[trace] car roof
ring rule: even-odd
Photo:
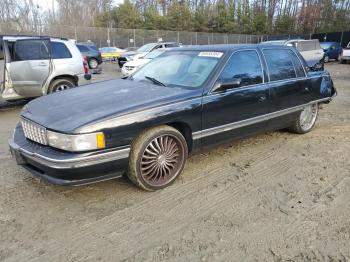
[[[185,51],[212,51],[225,52],[240,49],[245,49],[249,48],[254,49],[258,49],[275,48],[284,49],[289,48],[290,50],[290,47],[282,45],[274,45],[266,44],[262,45],[258,44],[218,44],[216,45],[199,45],[185,46],[172,48],[171,51],[176,51],[180,50]]]
[[[55,37],[47,36],[39,36],[21,35],[1,35],[0,38],[2,38],[4,40],[15,40],[32,39],[45,39],[49,38],[51,40],[68,41],[70,41],[70,39],[66,38]]]

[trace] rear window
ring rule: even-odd
[[[309,40],[305,41],[301,41],[297,43],[296,48],[301,52],[315,50],[321,49],[321,48],[320,44],[318,40]]]
[[[49,55],[48,42],[47,40],[17,40],[16,42],[11,45],[9,45],[10,48],[11,60],[14,61],[39,60],[44,60],[49,59]]]
[[[51,46],[52,58],[54,59],[58,59],[71,58],[72,56],[70,52],[64,43],[58,42],[51,42]]]
[[[80,52],[89,52],[89,49],[85,46],[81,45],[77,45],[78,48]]]
[[[270,81],[275,81],[288,79],[295,78],[296,74],[291,56],[290,54],[291,50],[285,49],[275,50],[277,49],[264,49],[263,52],[264,55],[267,63],[269,73],[269,77]]]

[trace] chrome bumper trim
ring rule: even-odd
[[[94,155],[79,157],[68,159],[58,159],[47,157],[37,153],[26,150],[22,148],[15,143],[12,138],[9,142],[10,147],[14,150],[19,151],[23,156],[32,160],[40,164],[47,166],[51,168],[60,169],[65,169],[85,167],[103,163],[127,158],[129,157],[130,147],[104,152],[98,153]]]

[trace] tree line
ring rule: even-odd
[[[125,0],[120,5],[115,5],[113,0],[47,0],[48,5],[53,6],[43,11],[40,6],[34,4],[32,0],[0,0],[0,22],[12,22],[18,27],[41,27],[56,24],[84,26],[109,27],[163,30],[253,34],[305,34],[321,32],[350,31],[350,0]]]
[[[136,0],[132,1],[128,0],[116,7],[110,5],[111,1],[105,1],[107,9],[96,17],[96,26],[112,26],[124,28],[137,28],[166,30],[212,32],[229,33],[262,34],[278,34],[308,33],[341,31],[350,30],[350,0],[176,0]]]

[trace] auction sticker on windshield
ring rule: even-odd
[[[212,57],[219,58],[224,54],[221,52],[201,52],[197,55],[203,57]]]

